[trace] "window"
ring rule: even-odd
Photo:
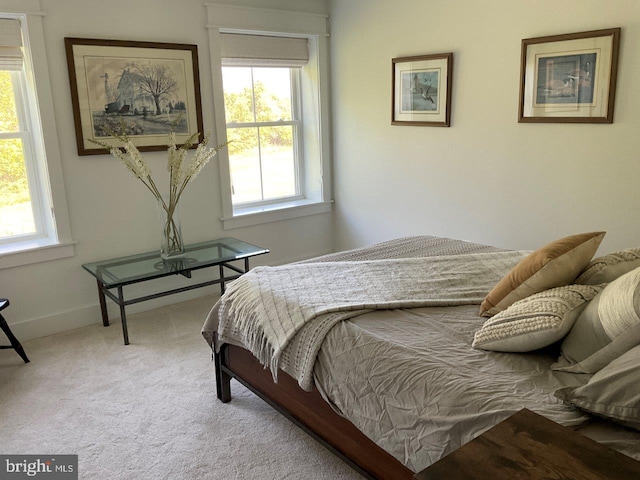
[[[232,205],[244,207],[277,203],[304,197],[303,170],[300,158],[302,154],[302,118],[300,114],[300,69],[309,62],[308,39],[302,38],[227,33],[220,35],[221,44],[222,70],[227,139],[233,142],[229,146],[229,165],[231,181]]]
[[[33,159],[33,141],[30,133],[28,111],[23,108],[25,84],[23,72],[11,72],[0,68],[0,219],[0,242],[5,243],[14,241],[19,238],[27,238],[34,235],[42,236],[44,232],[41,211],[41,203],[38,197],[37,183]]]
[[[302,171],[299,161],[300,122],[298,89],[299,81],[299,69],[283,67],[232,67],[222,68],[227,129],[227,139],[233,142],[228,146],[233,205],[252,205],[301,198],[301,177]]]
[[[51,163],[47,157],[42,122],[46,120],[55,137],[55,124],[53,120],[41,25],[39,15],[0,14],[0,268],[73,255],[62,182],[56,188],[59,219],[54,216],[53,194],[50,181],[50,173],[60,180],[59,152],[56,141],[51,142]],[[37,54],[44,64],[37,75],[33,66],[28,31],[33,31],[36,41],[42,42],[42,53]],[[46,82],[45,94],[40,97],[36,95],[36,78]],[[33,251],[46,248],[47,253]]]
[[[218,141],[233,140],[228,149],[223,149],[218,156],[223,213],[222,220],[225,229],[234,228],[331,212],[331,173],[328,80],[328,46],[327,15],[323,14],[208,3],[207,8],[213,81],[214,111]]]

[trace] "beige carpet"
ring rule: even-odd
[[[115,479],[362,479],[359,475],[237,382],[232,382],[233,401],[224,405],[216,399],[214,371],[208,347],[200,334],[200,328],[214,299],[210,296],[130,316],[128,320],[131,345],[124,346],[119,322],[107,328],[97,325],[22,343],[32,363],[24,364],[14,350],[0,350],[0,454],[78,454],[80,479]],[[10,319],[10,308],[3,313]]]

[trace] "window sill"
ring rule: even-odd
[[[312,215],[330,212],[332,207],[332,202],[327,202],[308,200],[298,200],[296,201],[258,207],[240,208],[234,210],[232,217],[222,218],[223,224],[225,230],[278,221]]]
[[[25,242],[6,245],[0,245],[0,269],[10,268],[25,265],[65,258],[70,257],[74,255],[74,246],[76,242],[52,243],[47,240],[33,240]]]

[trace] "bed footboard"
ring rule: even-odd
[[[283,371],[279,371],[277,384],[273,382],[270,371],[264,368],[249,351],[233,345],[223,345],[219,353],[215,354],[216,387],[218,399],[227,404],[231,399],[230,382],[233,377],[256,394],[335,454],[341,458],[366,478],[386,480],[412,479],[414,473],[385,451],[379,447],[361,432],[349,421],[334,412],[317,391],[307,392],[301,389],[295,380]]]

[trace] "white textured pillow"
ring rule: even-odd
[[[575,281],[576,284],[584,284],[595,285],[605,283],[610,283],[626,273],[640,267],[640,248],[633,248],[611,253],[604,256],[593,259]]]
[[[575,324],[561,345],[561,356],[551,369],[575,373],[595,373],[630,349],[640,344],[640,267],[608,284],[579,316]]]
[[[481,329],[475,333],[472,346],[479,349],[506,352],[525,352],[542,348],[562,339],[569,331],[578,317],[589,301],[593,298],[602,290],[603,286],[579,285],[569,285],[549,289],[516,302],[506,309],[486,321]]]

